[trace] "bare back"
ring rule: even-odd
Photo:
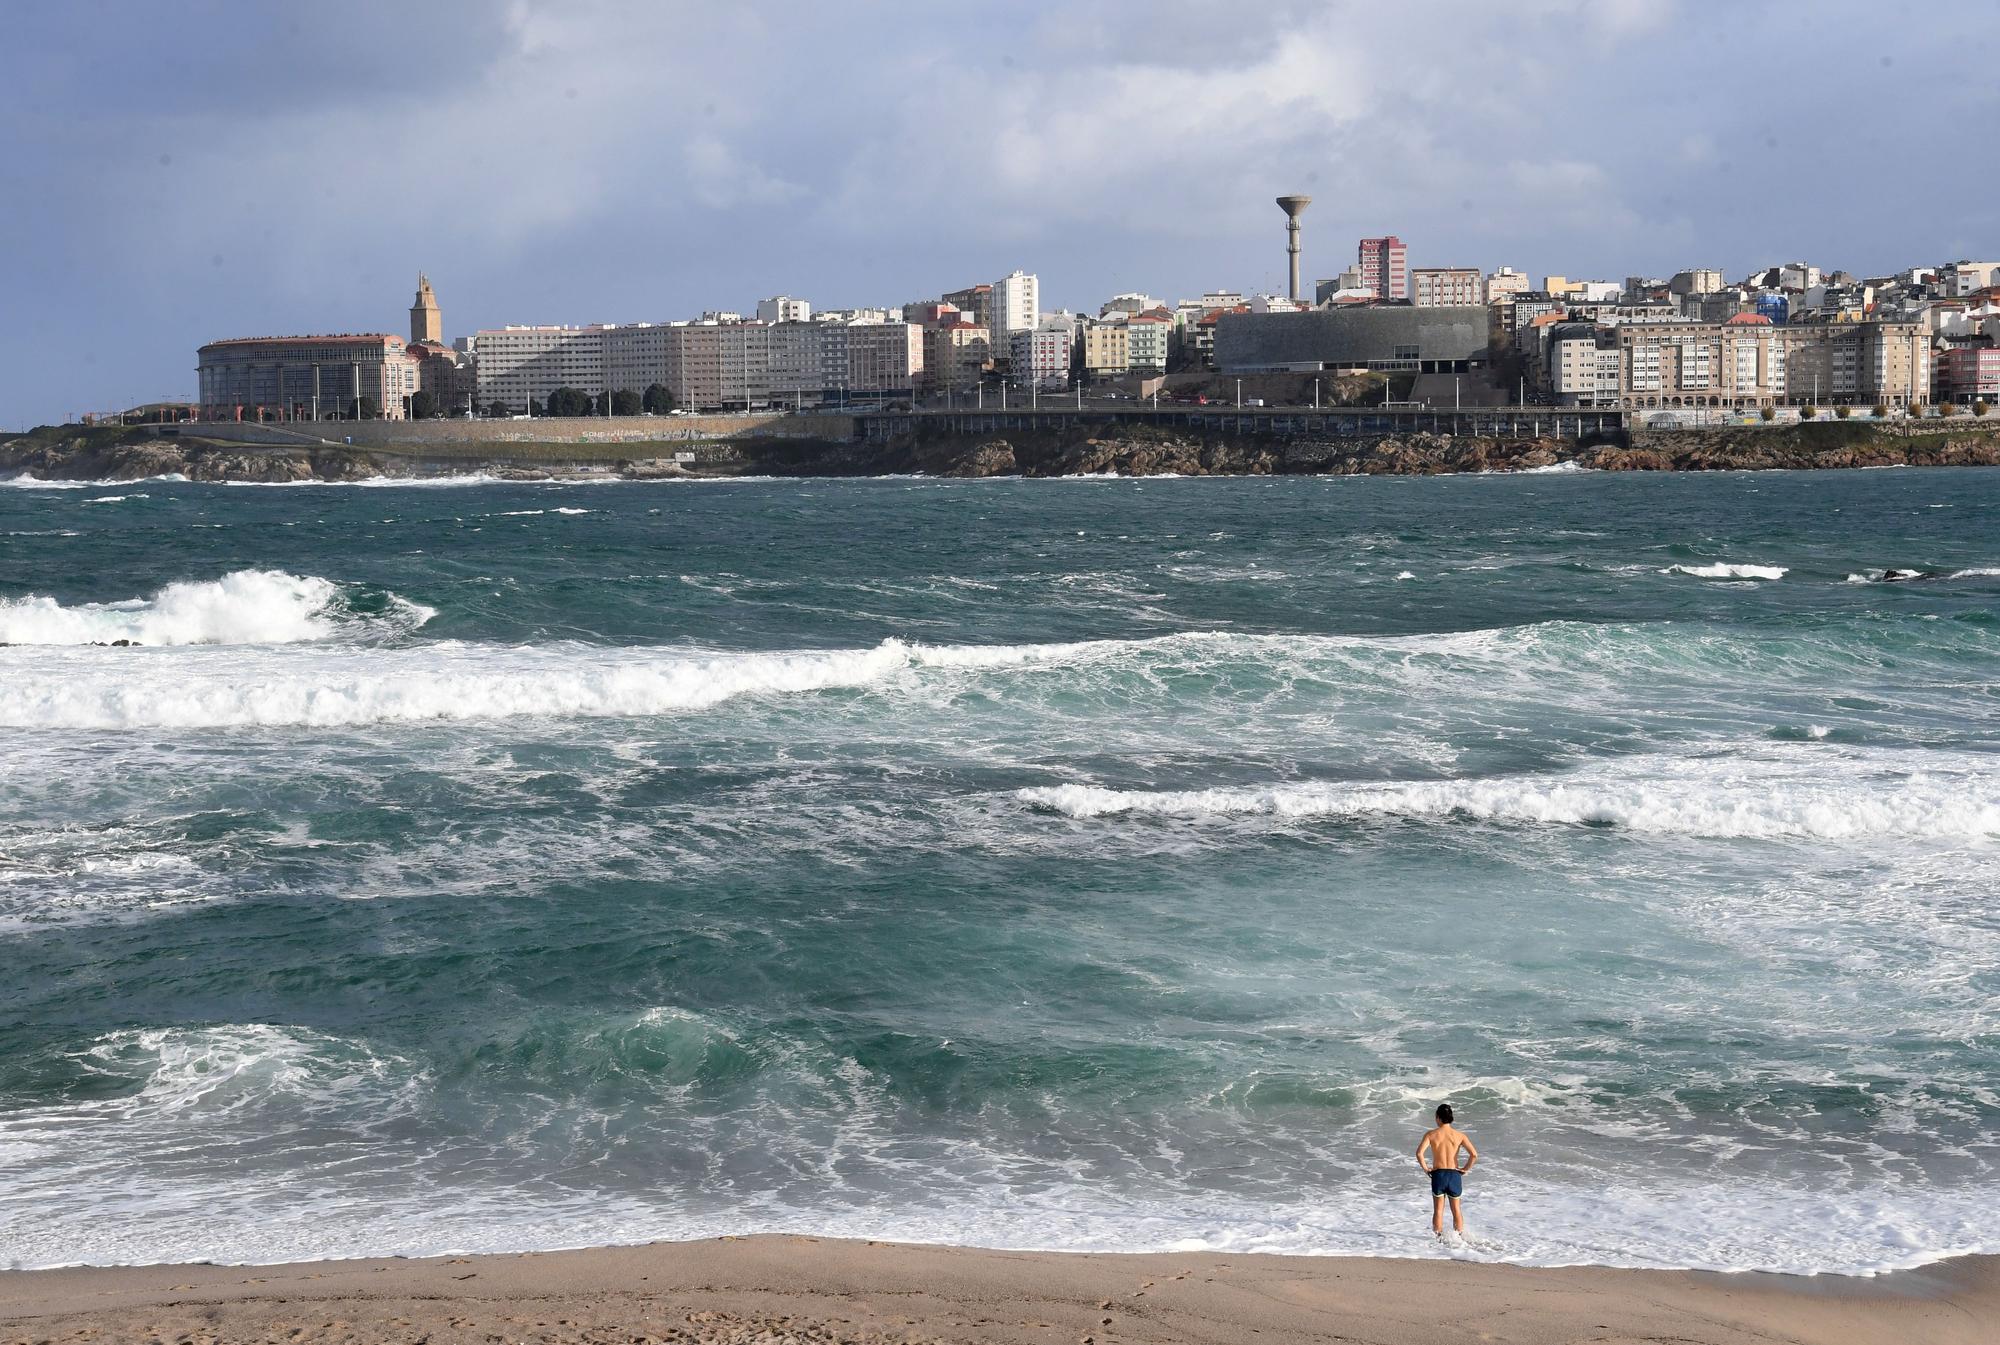
[[[1449,1170],[1467,1169],[1478,1159],[1477,1151],[1468,1136],[1449,1124],[1442,1124],[1425,1134],[1418,1147],[1417,1154],[1420,1164],[1426,1147],[1431,1151],[1431,1167]],[[1471,1162],[1461,1164],[1459,1155],[1462,1149]]]

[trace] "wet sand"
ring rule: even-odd
[[[1007,1252],[772,1236],[552,1253],[417,1260],[333,1261],[262,1267],[170,1266],[0,1273],[0,1342],[288,1342],[428,1342],[432,1345],[507,1342],[884,1342],[1129,1343],[1400,1342],[1916,1342],[1939,1345],[2000,1340],[2000,1257],[1969,1257],[1914,1271],[1862,1279],[1581,1268],[1546,1270],[1452,1260],[1313,1258],[1199,1253],[1112,1255]]]

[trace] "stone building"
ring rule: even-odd
[[[347,419],[359,416],[404,419],[408,400],[419,389],[419,362],[399,337],[386,334],[339,334],[229,339],[206,344],[198,350],[199,405],[202,420],[276,419],[293,420]]]
[[[440,307],[426,276],[420,272],[416,296],[410,311],[410,344],[443,345]]]

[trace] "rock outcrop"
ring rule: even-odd
[[[537,460],[533,445],[516,446],[515,456],[423,459],[378,450],[316,445],[259,447],[101,430],[41,431],[0,443],[0,471],[71,480],[125,480],[179,474],[195,481],[350,481],[382,476],[483,472],[509,480],[533,481],[612,473],[632,480],[741,474],[816,476],[915,474],[951,477],[1102,475],[1431,475],[1517,471],[1565,465],[1608,471],[1691,471],[1850,468],[1871,466],[2000,465],[2000,427],[1944,422],[1905,427],[1840,422],[1798,426],[1640,432],[1603,442],[1540,438],[1506,438],[1429,433],[1293,438],[1098,424],[1059,430],[1010,431],[1007,436],[922,433],[882,442],[755,438],[706,442],[698,463],[648,457],[584,468],[558,457]]]

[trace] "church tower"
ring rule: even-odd
[[[420,273],[416,298],[410,310],[411,343],[427,342],[442,344],[440,310],[434,293],[426,276]]]

